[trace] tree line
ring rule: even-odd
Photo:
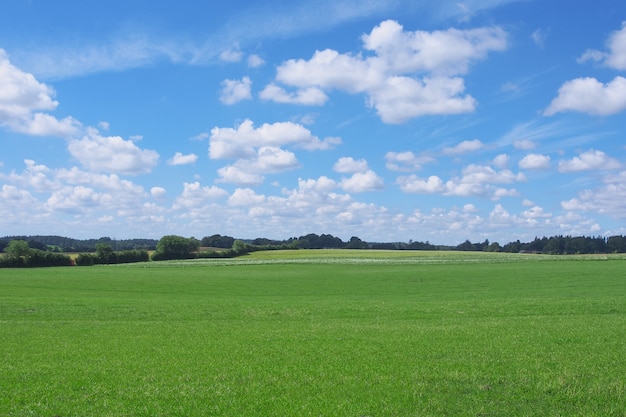
[[[136,239],[118,241],[108,238],[93,239],[85,241],[66,240],[74,246],[88,248],[73,258],[61,252],[60,247],[49,242],[59,243],[64,238],[39,236],[0,238],[0,250],[4,253],[0,258],[0,267],[28,267],[111,264],[183,259],[206,258],[227,258],[239,256],[255,251],[285,249],[349,249],[475,251],[521,253],[541,253],[557,255],[578,254],[626,253],[626,237],[619,235],[609,237],[559,236],[536,238],[532,241],[523,243],[518,240],[504,245],[487,240],[475,244],[467,240],[457,246],[439,245],[416,241],[387,243],[368,243],[355,236],[346,241],[329,234],[311,234],[280,240],[261,238],[250,240],[242,240],[216,234],[199,239],[172,235],[163,236],[160,240]],[[116,248],[130,248],[120,250]]]

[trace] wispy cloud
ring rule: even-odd
[[[162,31],[157,32],[150,26],[135,22],[122,28],[114,28],[100,38],[84,38],[79,41],[68,42],[63,39],[47,39],[45,46],[10,51],[13,59],[20,67],[44,80],[60,79],[108,71],[122,71],[154,64],[162,61],[192,65],[209,65],[219,62],[225,51],[231,51],[235,44],[243,54],[246,48],[263,40],[286,38],[328,30],[346,22],[377,16],[384,16],[404,10],[420,12],[437,20],[459,18],[519,0],[464,1],[445,0],[437,4],[436,10],[426,3],[416,3],[409,0],[322,0],[313,4],[303,0],[284,4],[279,8],[275,5],[251,6],[232,16],[227,16],[222,26],[207,25],[207,32],[201,37],[189,37],[184,32]]]

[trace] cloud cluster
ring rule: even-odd
[[[69,116],[60,120],[43,111],[54,111],[59,103],[54,99],[55,91],[50,87],[36,80],[33,75],[22,71],[11,64],[5,51],[0,48],[0,125],[17,132],[40,136],[51,135],[65,137],[76,135],[80,129],[80,123]]]
[[[460,177],[454,177],[446,181],[442,180],[439,176],[432,175],[425,179],[419,177],[415,175],[397,177],[397,183],[403,191],[407,193],[426,194],[439,194],[447,196],[460,196],[467,197],[471,196],[486,197],[496,200],[506,196],[516,196],[520,194],[514,189],[501,188],[498,184],[508,184],[516,182],[526,181],[526,177],[521,173],[514,174],[511,170],[505,169],[499,171],[489,166],[484,165],[470,164],[464,168]]]
[[[263,182],[265,174],[283,172],[297,168],[299,164],[295,154],[291,151],[282,148],[286,146],[303,149],[309,151],[330,149],[342,142],[339,138],[331,137],[320,139],[303,126],[292,122],[279,122],[272,124],[266,123],[256,128],[251,120],[246,120],[235,128],[212,128],[209,140],[209,158],[214,159],[229,159],[235,162],[218,170],[220,181],[242,185],[257,185]]]
[[[112,172],[133,175],[150,172],[157,162],[159,157],[158,152],[151,150],[142,150],[130,140],[126,140],[118,136],[103,136],[94,128],[86,127],[70,116],[60,120],[47,112],[55,110],[59,103],[53,99],[55,93],[52,88],[36,80],[34,76],[19,69],[11,64],[5,52],[0,49],[0,125],[17,132],[31,135],[60,137],[67,140],[68,152],[88,170],[95,172]],[[108,128],[108,123],[104,123],[103,127]]]
[[[592,77],[582,77],[567,81],[559,88],[557,96],[544,112],[544,116],[551,116],[557,113],[573,111],[594,115],[605,116],[616,114],[626,110],[626,78],[618,75],[610,82],[604,83]],[[608,53],[597,50],[588,50],[579,58],[578,62],[594,61],[599,62],[612,69],[622,71],[626,70],[626,22],[623,22],[621,29],[612,33],[607,40]]]
[[[262,98],[279,102],[323,105],[327,99],[326,92],[334,90],[344,91],[351,94],[365,94],[369,104],[386,123],[401,123],[421,115],[466,113],[473,111],[477,101],[465,92],[465,85],[462,76],[467,73],[471,64],[486,57],[489,52],[506,50],[507,46],[507,33],[499,27],[489,27],[467,30],[449,29],[445,31],[407,31],[396,21],[386,20],[362,37],[365,54],[356,55],[328,49],[315,52],[310,60],[292,59],[281,64],[277,69],[276,82],[268,85],[261,94]],[[293,87],[296,91],[289,92],[285,89]]]

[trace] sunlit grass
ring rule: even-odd
[[[565,416],[625,416],[626,288],[623,259],[544,257],[498,254],[344,251],[257,252],[241,259],[151,263],[131,265],[0,271],[0,416]]]

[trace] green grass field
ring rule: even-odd
[[[416,416],[626,416],[626,259],[615,256],[563,257],[470,253],[345,251],[258,252],[242,258],[109,266],[0,270],[0,416],[353,416],[357,417]]]

